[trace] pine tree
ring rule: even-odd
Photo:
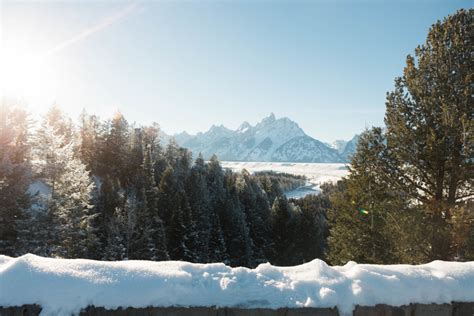
[[[378,160],[385,148],[385,141],[380,128],[375,128],[362,134],[359,140],[356,153],[352,157],[349,176],[339,184],[339,190],[331,196],[332,206],[329,213],[330,223],[329,251],[328,258],[332,264],[344,264],[351,259],[357,262],[378,263],[388,263],[394,261],[394,246],[390,227],[388,223],[390,217],[400,218],[399,214],[407,207],[403,204],[404,198],[385,185],[378,168]]]
[[[418,202],[429,216],[426,225],[430,225],[434,233],[430,237],[430,259],[451,260],[455,251],[450,236],[451,226],[450,221],[456,208],[464,204],[466,200],[474,198],[473,184],[474,174],[473,162],[474,149],[472,145],[474,124],[472,96],[474,92],[472,82],[473,76],[472,41],[474,9],[461,10],[430,27],[426,42],[415,49],[415,57],[408,55],[406,62],[406,66],[402,77],[395,80],[395,89],[387,95],[387,108],[385,117],[387,145],[386,153],[381,160],[382,174],[386,175],[385,181]]]
[[[169,142],[164,153],[164,157],[168,164],[172,166],[174,168],[176,168],[178,161],[180,150],[179,146],[174,138],[172,138]]]
[[[79,147],[79,156],[82,162],[86,165],[88,170],[95,174],[97,173],[97,164],[99,149],[100,127],[100,123],[95,115],[88,115],[84,110],[81,114],[80,121],[81,124],[79,130],[80,130],[79,134],[80,138]]]
[[[474,200],[470,200],[464,205],[459,207],[453,212],[453,216],[451,221],[452,227],[453,245],[457,252],[455,255],[457,260],[464,261],[470,261],[474,260],[474,212],[472,211],[474,208]]]
[[[73,124],[70,118],[66,117],[62,112],[59,106],[55,104],[49,109],[44,118],[42,125],[44,126],[49,125],[57,134],[62,136],[63,145],[67,144],[73,141],[74,135],[74,129]]]
[[[168,260],[169,256],[167,251],[166,244],[165,229],[162,221],[159,215],[159,211],[158,207],[159,203],[159,192],[156,184],[154,175],[153,146],[153,142],[151,142],[145,147],[145,151],[143,165],[144,182],[143,197],[145,210],[140,218],[139,226],[143,227],[144,235],[143,239],[147,246],[150,260]]]
[[[99,178],[99,186],[96,199],[95,211],[98,215],[95,221],[95,225],[97,228],[97,234],[101,243],[107,248],[109,237],[107,236],[111,233],[109,223],[111,218],[113,218],[116,214],[117,209],[123,209],[125,201],[123,197],[124,193],[119,184],[119,180],[108,176]]]
[[[96,145],[97,151],[93,154],[96,157],[94,175],[100,184],[97,194],[96,201],[97,199],[96,211],[98,214],[95,223],[98,229],[97,234],[101,242],[105,248],[110,247],[110,242],[115,242],[116,238],[109,237],[115,234],[113,228],[110,224],[111,217],[116,221],[121,217],[116,215],[124,210],[127,197],[129,193],[127,186],[130,182],[127,162],[130,154],[130,129],[127,121],[121,113],[117,112],[111,120],[99,124]],[[114,223],[115,227],[120,223]]]
[[[52,247],[55,241],[53,238],[56,232],[51,228],[54,227],[52,214],[41,208],[35,207],[34,211],[29,212],[27,217],[20,221],[19,226],[19,242],[16,246],[17,254],[33,253],[40,256],[48,257],[53,255],[54,250]],[[36,202],[35,197],[31,197],[32,204]]]
[[[194,226],[196,238],[193,242],[193,251],[195,254],[197,262],[205,263],[209,261],[209,248],[211,223],[210,222],[211,207],[207,185],[206,173],[207,175],[205,164],[201,154],[200,154],[191,170],[186,183],[186,192],[192,212],[192,219]]]
[[[274,245],[274,253],[271,259],[272,264],[279,265],[289,265],[293,264],[293,256],[295,255],[296,245],[295,237],[298,220],[296,210],[293,205],[291,205],[285,197],[280,197],[275,200],[272,209],[272,234]]]
[[[180,189],[185,190],[185,184],[190,172],[192,164],[192,155],[190,151],[184,148],[179,148],[177,158],[173,166],[176,179]]]
[[[329,199],[326,195],[320,194],[322,195],[308,195],[295,201],[301,212],[301,216],[298,227],[298,234],[296,235],[297,249],[298,256],[301,256],[304,262],[308,262],[316,258],[323,258],[327,247],[328,225],[326,215],[331,205]]]
[[[162,177],[169,166],[169,165],[166,160],[163,152],[158,148],[157,149],[154,154],[156,158],[155,159],[153,168],[154,170],[154,175],[155,181],[158,185],[161,183]]]
[[[257,177],[259,178],[258,179],[264,192],[265,192],[269,203],[269,205],[273,205],[274,202],[277,197],[282,197],[284,194],[275,178],[271,178],[266,174],[262,176]]]
[[[126,178],[128,179],[127,186],[130,187],[134,187],[140,189],[144,187],[144,181],[145,177],[143,167],[144,157],[146,153],[148,144],[144,142],[144,137],[145,137],[143,128],[133,128],[130,133],[130,141],[129,148],[127,152],[127,159],[125,163],[126,167]]]
[[[76,257],[84,257],[88,252],[88,248],[94,246],[98,241],[91,223],[96,214],[91,213],[92,205],[90,204],[91,200],[91,195],[94,185],[84,164],[74,157],[72,151],[66,154],[64,158],[68,160],[59,178],[52,198],[54,202],[51,205],[59,218],[61,224],[59,232],[62,241],[61,246],[62,250],[60,251],[63,256]]]
[[[91,205],[91,195],[94,185],[84,164],[75,157],[74,149],[75,145],[69,129],[62,122],[67,121],[58,114],[57,110],[53,108],[48,114],[37,134],[38,145],[37,156],[37,166],[43,181],[49,185],[51,192],[48,202],[48,212],[52,221],[50,229],[54,235],[53,252],[63,257],[75,257],[80,256],[87,252],[87,245],[98,242],[90,226],[95,215],[90,213]],[[65,140],[71,138],[70,142]]]
[[[214,210],[217,212],[223,207],[223,202],[226,196],[224,178],[224,174],[216,155],[213,155],[210,160],[207,166],[207,186],[209,190],[209,194],[210,202]]]
[[[226,243],[226,247],[229,257],[230,264],[233,266],[245,266],[250,267],[254,266],[254,260],[252,251],[253,247],[253,243],[249,234],[249,230],[238,194],[235,184],[235,176],[230,171],[226,175],[226,196],[223,209],[221,210],[220,219],[224,236]]]
[[[25,210],[29,205],[29,197],[26,192],[30,181],[29,146],[27,138],[28,132],[28,127],[27,116],[25,112],[19,109],[14,109],[3,104],[0,108],[0,218],[0,254],[15,255],[18,250],[20,231],[19,223],[26,220],[29,217]]]
[[[108,234],[107,233],[106,247],[104,248],[104,252],[102,260],[114,261],[127,259],[127,241],[125,232],[129,232],[130,227],[131,223],[130,212],[127,212],[126,208],[117,207],[114,212],[112,216],[109,217]]]
[[[239,191],[239,196],[245,215],[249,230],[249,236],[252,240],[253,248],[252,250],[255,264],[267,262],[267,255],[271,254],[272,250],[271,231],[271,223],[270,208],[267,200],[264,196],[262,190],[247,171],[243,169],[241,176],[239,176],[236,184]]]
[[[129,175],[127,162],[129,157],[130,139],[130,132],[128,123],[122,114],[118,112],[114,115],[113,119],[106,124],[102,126],[102,129],[100,143],[100,152],[98,158],[98,175],[104,178],[107,177],[118,180],[120,187],[125,188],[130,180],[128,177]]]
[[[167,167],[161,178],[160,183],[158,187],[158,204],[159,216],[163,221],[166,227],[168,227],[171,221],[172,214],[177,204],[176,195],[178,188],[174,175],[174,171],[172,167]]]
[[[209,209],[211,224],[209,242],[209,262],[225,262],[231,264],[226,246],[226,242],[222,225],[222,221],[225,221],[226,212],[224,212],[226,195],[223,171],[216,156],[214,154],[207,165],[207,186],[209,194],[210,211]]]
[[[222,231],[219,217],[217,213],[211,210],[210,219],[210,227],[208,248],[209,250],[208,258],[208,262],[223,262],[229,265],[229,259],[226,248],[224,236]]]
[[[192,247],[194,229],[191,218],[191,210],[189,204],[183,191],[176,192],[176,204],[171,217],[168,236],[168,248],[171,259],[176,260],[182,260],[192,262],[196,262]]]

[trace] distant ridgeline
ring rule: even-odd
[[[185,132],[171,136],[164,134],[162,136],[165,143],[173,137],[179,145],[189,149],[196,154],[201,153],[205,159],[210,159],[215,153],[220,160],[227,161],[298,162],[308,162],[327,163],[348,162],[349,158],[355,151],[359,136],[357,135],[348,141],[339,140],[331,144],[324,143],[309,136],[293,121],[286,117],[277,119],[273,113],[259,123],[254,126],[245,121],[237,130],[231,130],[221,125],[217,126],[213,125],[207,132],[190,135]]]

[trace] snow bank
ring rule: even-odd
[[[222,264],[195,264],[174,261],[162,262],[136,261],[107,262],[79,259],[72,260],[44,258],[29,254],[18,258],[0,256],[0,306],[19,306],[25,304],[40,304],[43,308],[42,315],[64,315],[78,312],[83,308],[92,305],[113,309],[120,307],[207,306],[251,308],[309,307],[337,307],[342,314],[350,314],[356,304],[369,306],[381,303],[397,306],[413,303],[429,303],[474,302],[474,262],[463,263],[435,261],[431,263],[417,266],[405,265],[368,265],[351,262],[343,266],[330,267],[324,261],[317,260],[295,267],[276,267],[269,264],[262,264],[255,269],[231,268]]]

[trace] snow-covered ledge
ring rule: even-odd
[[[72,260],[44,258],[29,254],[18,258],[0,256],[0,304],[5,314],[8,307],[34,305],[41,309],[41,315],[64,315],[77,314],[89,307],[89,315],[106,315],[97,311],[132,308],[137,309],[149,307],[172,307],[176,310],[185,307],[208,307],[201,310],[217,315],[222,310],[228,315],[237,315],[239,311],[260,311],[256,315],[270,315],[261,313],[266,311],[275,315],[278,309],[286,314],[325,308],[334,308],[319,311],[336,315],[364,314],[364,306],[382,305],[378,309],[401,306],[399,310],[421,306],[450,306],[451,315],[455,312],[452,302],[474,302],[474,262],[461,263],[436,261],[425,265],[370,265],[351,262],[343,266],[328,266],[324,261],[317,260],[295,267],[276,267],[269,264],[263,264],[254,269],[228,267],[223,264],[196,264],[172,261],[163,262],[135,261],[107,262],[79,259]],[[462,308],[471,308],[472,304],[464,304]],[[385,315],[379,312],[372,315]]]

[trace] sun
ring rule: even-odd
[[[7,49],[3,49],[0,53],[0,94],[4,96],[22,99],[33,103],[48,96],[55,90],[56,82],[53,69],[47,57],[39,54],[29,53],[18,53]]]

